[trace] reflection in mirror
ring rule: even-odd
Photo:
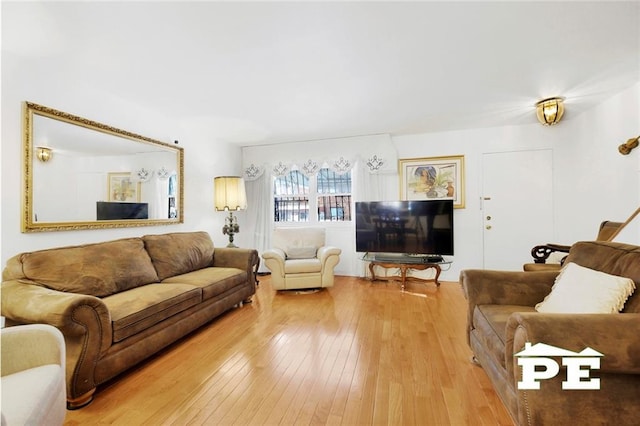
[[[121,227],[183,223],[183,149],[178,147],[33,103],[25,102],[24,117],[24,197],[22,231],[29,232]]]

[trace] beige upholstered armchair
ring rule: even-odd
[[[267,267],[271,272],[271,282],[274,289],[281,290],[330,287],[334,285],[334,268],[338,264],[341,249],[335,247],[325,246],[325,230],[321,228],[276,228],[273,233],[272,248],[263,252],[262,256]]]
[[[9,327],[1,329],[1,388],[2,392],[1,403],[2,425],[62,425],[66,415],[66,384],[65,377],[66,351],[63,335],[57,328],[46,324],[32,324]]]

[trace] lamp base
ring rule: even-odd
[[[233,216],[232,211],[229,211],[229,216],[225,220],[225,224],[223,228],[223,234],[228,235],[229,237],[229,243],[226,247],[233,248],[238,248],[234,243],[234,235],[239,232],[239,226],[237,222],[237,218]]]
[[[227,246],[225,247],[231,248],[235,248],[239,247],[235,245],[234,242],[234,237],[235,233],[230,232],[228,233],[229,237],[229,242]]]

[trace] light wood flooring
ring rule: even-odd
[[[371,425],[514,425],[481,367],[474,365],[466,341],[465,298],[458,283],[444,281],[439,289],[432,283],[409,283],[404,294],[398,282],[375,282],[353,277],[336,277],[335,287],[314,293],[274,292],[268,276],[263,276],[252,303],[229,312],[99,389],[94,401],[83,409],[67,412],[66,425],[231,425]]]

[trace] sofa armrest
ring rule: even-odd
[[[563,424],[608,424],[613,418],[615,424],[636,424],[640,413],[637,403],[640,396],[640,314],[544,314],[533,312],[513,313],[507,321],[505,353],[508,379],[516,390],[522,374],[513,354],[520,352],[526,343],[542,343],[579,353],[588,347],[602,354],[599,369],[590,370],[588,364],[580,368],[580,374],[587,373],[580,381],[598,380],[596,389],[563,390],[563,382],[569,380],[569,372],[560,358],[554,357],[560,368],[556,376],[539,381],[540,388],[536,390],[522,389],[517,390],[518,406],[518,423],[530,425]]]
[[[527,342],[533,344],[542,343],[577,352],[589,347],[603,354],[599,372],[607,373],[630,374],[640,374],[640,313],[608,314],[546,314],[534,312],[519,312],[511,315],[507,322],[506,337],[507,357],[522,350]],[[511,359],[507,359],[507,368],[514,378],[513,371],[515,367]]]
[[[559,271],[543,271],[535,272],[480,270],[475,269],[461,270],[460,281],[466,298],[468,302],[467,309],[467,331],[471,332],[473,313],[476,306],[486,304],[533,306],[543,300],[546,295],[550,292]],[[466,336],[469,340],[469,332]]]
[[[112,329],[110,313],[101,299],[93,296],[52,290],[27,280],[3,281],[1,289],[1,314],[6,317],[8,325],[43,323],[54,326],[62,332],[65,338],[66,358],[67,399],[72,400],[95,390],[96,385],[93,381],[94,371],[98,360],[110,348],[112,341]]]
[[[255,276],[259,259],[257,250],[253,249],[233,248],[226,247],[222,248],[215,248],[212,266],[215,267],[222,267],[235,268],[247,271],[247,276],[250,282],[254,283],[257,281]]]
[[[472,312],[476,305],[488,304],[533,306],[542,300],[550,292],[559,271],[524,272],[520,271],[498,271],[470,269],[461,271],[460,281]]]
[[[232,248],[223,247],[225,248],[215,248],[213,262],[212,266],[217,267],[227,267],[245,270],[250,270],[255,264],[255,259],[257,255],[257,251],[254,249]]]
[[[64,338],[61,332],[56,328],[47,324],[30,324],[26,325],[3,328],[1,332],[1,375],[4,376],[44,365],[55,364],[63,368],[66,359]]]
[[[43,323],[52,325],[62,331],[65,336],[82,336],[95,331],[100,338],[92,343],[103,351],[111,345],[112,338],[111,321],[109,310],[101,299],[93,296],[52,290],[34,283],[28,280],[10,280],[2,283],[1,300],[1,307],[2,315],[6,317],[10,323],[17,324]]]

